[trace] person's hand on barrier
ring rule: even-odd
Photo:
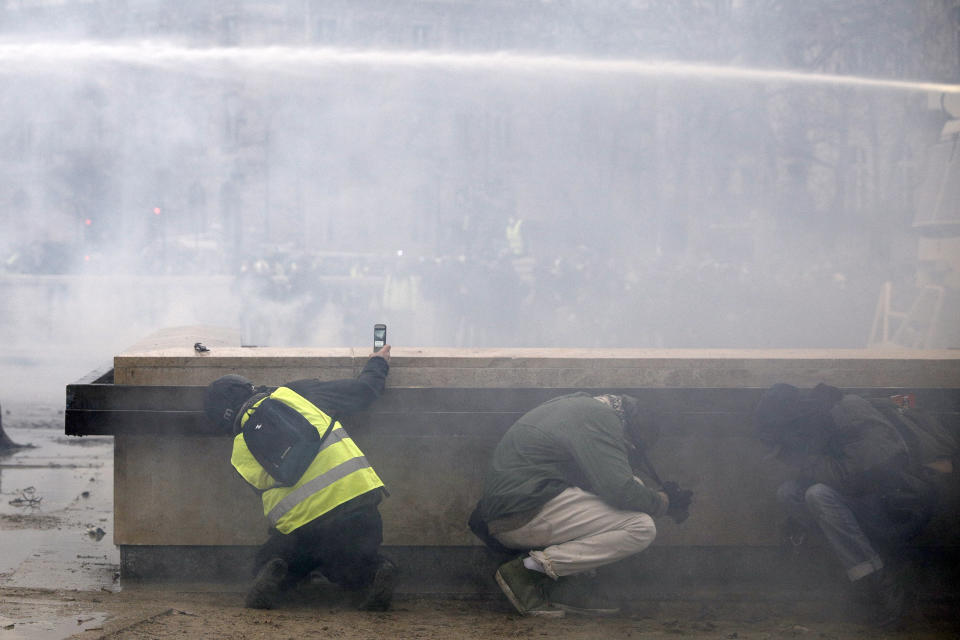
[[[369,357],[380,357],[384,359],[388,364],[390,361],[390,353],[391,347],[388,343],[378,350],[371,353]]]

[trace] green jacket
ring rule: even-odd
[[[479,512],[487,523],[528,513],[531,518],[540,507],[569,487],[576,486],[596,495],[615,508],[654,514],[661,508],[661,502],[657,493],[636,481],[627,456],[627,442],[621,421],[612,409],[583,392],[552,399],[526,413],[507,432],[496,448],[485,478]]]

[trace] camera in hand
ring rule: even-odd
[[[681,489],[677,482],[669,481],[663,483],[661,490],[667,495],[670,503],[666,513],[669,516],[678,524],[684,522],[689,516],[689,508],[692,502],[693,491]]]
[[[373,351],[378,351],[386,345],[386,333],[387,329],[385,324],[375,324],[374,329]]]

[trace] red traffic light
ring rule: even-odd
[[[161,215],[162,211],[163,210],[159,207],[155,207],[153,210],[154,215]]]
[[[86,218],[84,221],[85,226],[91,226],[92,224],[92,219],[90,218]]]

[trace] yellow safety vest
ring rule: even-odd
[[[276,529],[286,534],[330,511],[341,504],[384,485],[360,450],[340,424],[336,422],[313,461],[294,486],[280,486],[256,460],[249,450],[241,433],[234,438],[231,462],[244,479],[261,492],[265,516]],[[268,396],[293,408],[306,417],[322,436],[332,418],[290,388],[281,387]],[[264,400],[259,400],[241,417],[241,429],[254,409]]]
[[[522,227],[523,219],[517,219],[516,221],[507,225],[506,230],[506,235],[508,246],[511,251],[514,255],[522,255],[524,252],[524,247],[521,227]]]

